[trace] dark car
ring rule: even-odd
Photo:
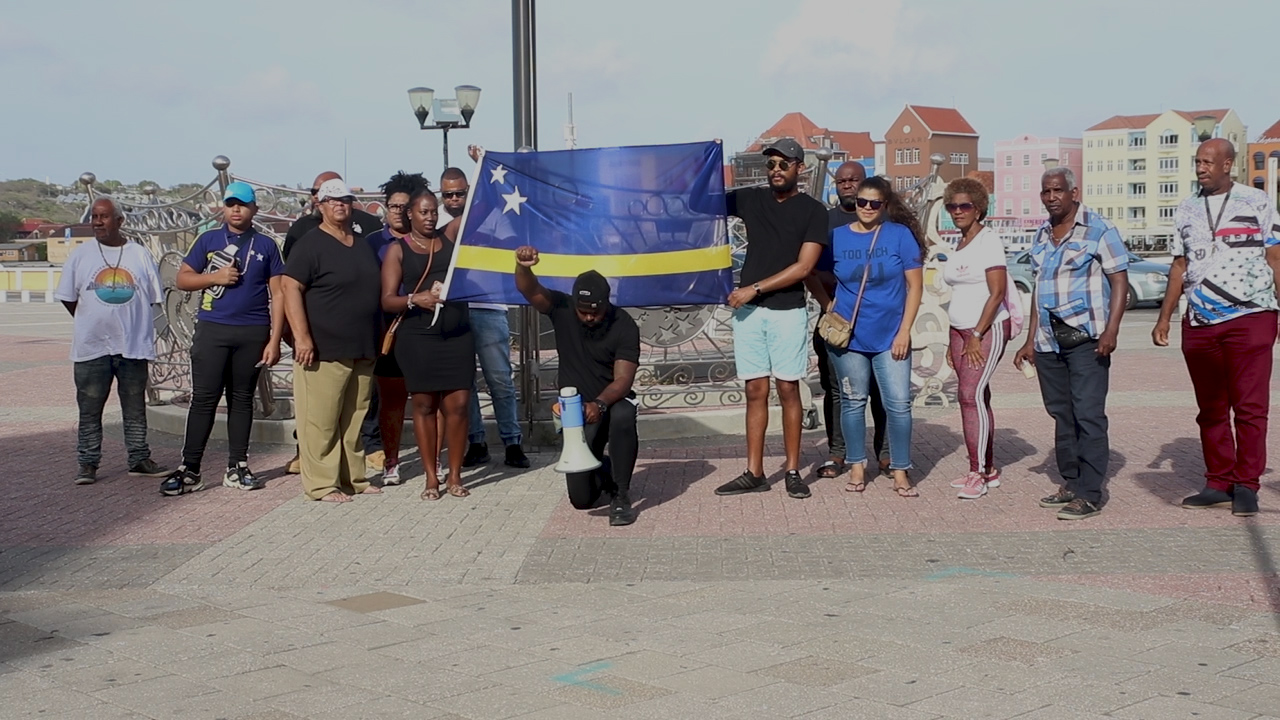
[[[1126,308],[1131,309],[1141,302],[1162,302],[1167,288],[1170,265],[1146,260],[1131,253],[1129,256],[1128,279],[1129,284]],[[1008,268],[1010,277],[1019,291],[1030,294],[1033,287],[1029,250],[1024,250],[1008,256]]]

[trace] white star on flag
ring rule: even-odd
[[[495,183],[505,184],[505,177],[507,170],[499,164],[491,170],[491,183]]]
[[[520,213],[520,205],[528,201],[528,199],[520,195],[518,187],[515,187],[512,193],[500,195],[506,202],[503,212],[505,214],[513,209],[518,216]]]

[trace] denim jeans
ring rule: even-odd
[[[1103,357],[1096,354],[1097,340],[1060,352],[1036,352],[1036,369],[1045,409],[1055,422],[1055,456],[1058,469],[1067,489],[1084,499],[1096,504],[1100,504],[1109,464],[1109,423],[1106,414],[1106,400],[1109,388],[1110,356]]]
[[[515,389],[510,358],[510,331],[507,312],[493,309],[471,308],[469,314],[479,363],[491,397],[500,437],[504,445],[520,444],[522,440],[521,430],[517,416]],[[478,389],[473,381],[469,411],[469,443],[485,443],[486,437],[478,397]]]
[[[148,377],[148,360],[128,359],[120,355],[109,355],[82,362],[75,362],[73,371],[79,415],[77,451],[79,463],[96,467],[100,464],[103,432],[102,417],[114,378],[123,416],[123,428],[129,467],[133,467],[151,457],[147,439],[147,430],[145,393]]]
[[[839,377],[842,429],[846,444],[846,463],[864,464],[866,460],[866,409],[870,385],[874,378],[880,391],[886,413],[891,469],[906,470],[912,467],[910,455],[911,445],[912,421],[910,391],[911,355],[901,360],[894,360],[890,351],[868,353],[832,348],[829,353]]]

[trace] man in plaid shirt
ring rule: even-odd
[[[1055,422],[1055,450],[1057,466],[1064,483],[1056,493],[1040,500],[1041,507],[1056,509],[1059,520],[1083,519],[1099,513],[1109,457],[1108,422],[1105,409],[1110,367],[1126,302],[1128,253],[1115,226],[1081,204],[1075,176],[1068,168],[1053,168],[1042,175],[1041,199],[1050,217],[1037,232],[1030,252],[1035,282],[1027,340],[1013,360],[1020,369],[1026,361],[1037,367],[1044,407]]]

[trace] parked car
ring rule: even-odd
[[[1131,253],[1129,256],[1127,309],[1132,309],[1140,302],[1162,302],[1166,291],[1170,269],[1170,265],[1143,259]],[[1033,287],[1029,250],[1024,250],[1008,256],[1008,269],[1010,277],[1019,291],[1030,294]]]

